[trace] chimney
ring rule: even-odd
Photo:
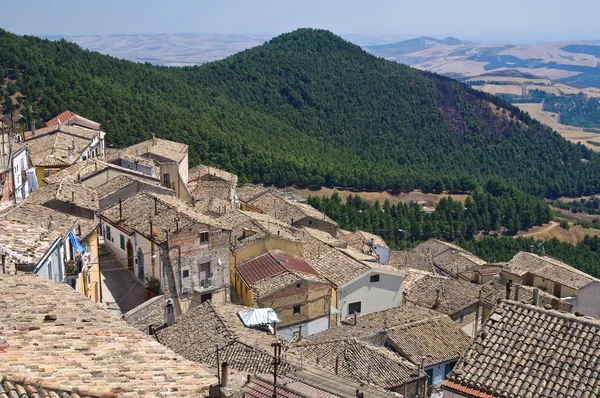
[[[539,304],[539,296],[540,292],[539,288],[534,288],[533,295],[533,305],[538,306]]]
[[[355,310],[353,318],[353,324],[356,325],[357,323],[357,313]]]
[[[374,248],[374,238],[371,238],[371,247]]]
[[[434,307],[432,308],[439,308],[441,306],[440,291],[439,289],[436,289],[436,298],[434,303]]]
[[[174,322],[174,304],[173,299],[169,298],[166,302],[165,311],[165,323],[167,326],[171,326]]]
[[[157,141],[154,132],[152,135],[152,145],[155,146],[157,145]]]
[[[153,221],[151,217],[149,221],[150,227],[150,235],[152,239],[153,236]]]
[[[223,362],[221,365],[221,387],[226,388],[228,384],[228,364],[227,362]]]
[[[81,229],[81,225],[78,224],[78,236],[80,236],[81,238],[82,234]]]
[[[71,196],[71,202],[75,203],[73,202],[75,202],[74,195],[74,191],[72,191],[72,196],[71,194],[72,198]]]
[[[515,287],[515,296],[514,300],[517,301],[519,301],[520,291],[520,284],[517,284]]]
[[[156,215],[158,214],[157,199],[158,198],[154,197],[154,214]]]
[[[75,143],[73,139],[72,141],[72,149],[74,152],[75,148]]]
[[[70,158],[71,158],[71,146],[67,146],[67,157]]]
[[[338,375],[339,360],[339,356],[336,356],[335,361],[335,375]]]
[[[510,300],[510,297],[512,285],[513,284],[512,281],[509,280],[506,284],[506,300]]]
[[[77,178],[78,183],[81,183],[81,175],[82,174],[78,173]]]
[[[35,135],[36,131],[35,124],[35,122],[31,122],[31,129],[32,135]]]
[[[122,202],[120,197],[119,200],[119,221],[122,221],[123,220],[122,215]]]
[[[176,227],[176,231],[174,232],[178,232],[179,230],[179,217],[176,217],[175,220]]]

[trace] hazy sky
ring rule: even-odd
[[[6,2],[2,7],[2,14],[11,16],[0,21],[0,27],[19,34],[48,35],[105,35],[123,33],[212,33],[277,34],[303,27],[325,28],[339,34],[426,35],[437,37],[453,36],[470,40],[517,41],[523,42],[553,40],[600,39],[600,0],[504,0],[500,1],[478,0],[360,0],[253,0],[249,1],[219,0],[30,0]]]

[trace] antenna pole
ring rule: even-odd
[[[281,343],[277,342],[276,343],[272,343],[271,345],[274,349],[274,353],[273,370],[273,393],[272,398],[276,398],[277,396],[277,368],[280,363],[281,351]]]

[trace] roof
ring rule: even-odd
[[[265,332],[245,327],[237,313],[249,307],[222,303],[213,303],[208,301],[189,310],[177,319],[173,325],[156,331],[160,342],[190,360],[216,366],[216,347],[219,346],[219,357],[221,362],[226,361],[234,369],[254,373],[268,373],[272,368],[271,362],[273,361],[271,343],[280,341],[278,337]],[[293,368],[285,363],[281,368],[284,373]]]
[[[157,138],[152,138],[147,140],[123,149],[123,152],[142,157],[151,158],[160,162],[165,161],[181,162],[184,159],[188,152],[188,145],[173,141]]]
[[[10,380],[10,378],[5,378],[0,375],[0,397],[5,398],[48,398],[82,398],[92,397],[89,395],[84,393],[82,395],[69,391],[61,390],[60,387],[57,389],[50,389],[37,386],[38,382],[28,381],[24,377],[19,380]]]
[[[182,229],[193,224],[198,223],[221,228],[221,224],[213,218],[195,211],[195,209],[181,200],[171,196],[144,191],[140,191],[136,195],[132,196],[101,211],[100,216],[127,232],[131,234],[134,230],[159,243],[166,241],[166,229],[175,232],[178,228]],[[150,229],[150,220],[152,220],[152,237]]]
[[[425,307],[434,309],[439,312],[449,315],[453,315],[478,302],[481,287],[461,280],[425,273],[414,272],[407,273],[407,283],[404,289],[404,293],[407,300],[414,303]],[[438,290],[441,303],[436,308],[436,299],[438,295]]]
[[[243,211],[237,209],[216,218],[222,223],[232,230],[232,238],[233,246],[237,248],[244,247],[268,236],[276,236],[291,241],[300,242],[300,239],[295,236],[296,229],[291,226],[265,214]]]
[[[306,280],[328,284],[312,266],[303,260],[285,255],[279,252],[272,251],[243,262],[236,267],[237,272],[258,297],[264,296],[300,280]]]
[[[100,130],[100,123],[95,122],[74,113],[69,110],[67,110],[62,113],[46,122],[46,127],[52,127],[61,124],[73,125],[73,124],[92,129]]]
[[[471,270],[482,266],[487,263],[483,260],[467,252],[456,250],[452,248],[448,248],[433,257],[433,263],[445,273],[457,279],[459,273]]]
[[[600,323],[572,315],[512,301],[503,301],[488,319],[474,342],[449,375],[443,386],[461,391],[465,388],[472,388],[471,396],[574,397],[595,397],[600,395]]]
[[[432,259],[429,253],[414,250],[402,251],[391,250],[390,255],[389,264],[402,271],[408,272],[409,269],[414,269],[434,273],[435,271]]]
[[[338,364],[338,376],[388,389],[401,386],[424,377],[424,373],[419,371],[417,366],[383,347],[376,347],[360,341],[353,339],[313,344],[299,344],[287,355],[299,358],[301,354],[303,361],[330,372],[335,373],[336,361]]]
[[[206,181],[226,181],[232,183],[234,187],[237,185],[238,178],[237,175],[228,172],[224,170],[209,166],[202,165],[198,165],[190,169],[188,173],[188,179],[190,182],[199,180]]]
[[[126,160],[129,162],[144,166],[149,168],[153,168],[157,167],[155,164],[154,160],[146,158],[129,153],[122,150],[118,150],[114,152],[106,154],[104,158],[107,161],[114,161],[118,159]]]
[[[520,276],[530,273],[546,279],[554,281],[577,290],[582,288],[594,282],[599,282],[600,280],[558,260],[547,256],[539,256],[535,254],[526,252],[518,252],[507,265],[504,271]]]
[[[47,184],[57,183],[66,180],[75,183],[82,181],[91,176],[106,169],[111,169],[130,175],[135,176],[145,181],[158,181],[158,179],[148,176],[140,172],[136,171],[96,159],[92,158],[89,158],[83,161],[78,162],[56,173],[51,174],[43,179]]]
[[[315,239],[324,244],[326,244],[332,247],[344,248],[348,248],[348,243],[343,239],[339,239],[335,238],[327,232],[318,229],[307,227],[300,228],[301,236],[305,236],[307,235]]]
[[[435,238],[432,238],[416,246],[413,250],[421,252],[428,253],[433,257],[448,249],[456,250],[457,251],[461,251],[468,254],[468,252],[460,247],[455,245]]]
[[[233,204],[235,193],[235,184],[228,181],[207,181],[199,180],[199,181],[187,183],[191,195],[195,201],[195,206],[201,208],[203,212],[212,211],[220,214],[229,212],[233,210]]]
[[[99,211],[99,203],[97,191],[80,184],[76,184],[68,181],[64,182],[44,185],[32,191],[27,199],[28,203],[43,205],[54,200],[72,203],[79,207],[95,211]]]
[[[240,200],[242,200],[246,202],[266,192],[276,192],[272,188],[264,187],[263,185],[253,184],[245,184],[237,189],[237,194]]]
[[[359,251],[363,251],[371,248],[371,244],[372,242],[379,246],[386,248],[389,248],[382,238],[380,236],[363,231],[354,231],[344,237],[344,240],[349,244],[347,245]]]
[[[334,249],[324,254],[317,260],[313,262],[313,266],[322,276],[337,286],[341,286],[350,281],[357,276],[362,274],[370,270],[370,267],[364,263],[355,259],[351,256],[337,249]]]
[[[57,231],[41,227],[8,220],[0,218],[0,230],[3,232],[0,235],[0,254],[7,254],[6,263],[8,273],[14,273],[17,264],[37,264],[52,245],[62,235]]]
[[[30,158],[33,166],[46,166],[65,167],[76,162],[83,152],[97,135],[95,131],[90,129],[77,126],[57,125],[36,130],[35,134],[28,132],[25,133],[24,144],[27,145]]]
[[[572,304],[540,289],[539,294],[538,302],[540,306],[550,305],[553,308],[563,311],[570,312],[573,306]],[[533,297],[534,287],[523,285],[513,285],[510,294],[510,300],[517,301],[527,304],[533,304]],[[494,308],[502,299],[506,299],[506,291],[505,286],[499,286],[484,296],[482,301],[487,307]],[[519,286],[519,292],[518,301],[516,296],[517,286]]]
[[[310,343],[327,342],[337,341],[349,339],[360,339],[377,334],[386,329],[419,321],[433,317],[437,317],[441,314],[433,310],[407,303],[399,307],[394,307],[386,310],[363,315],[356,316],[356,325],[354,325],[354,317],[349,318],[340,325],[328,329],[323,331],[303,338],[303,341]]]
[[[0,303],[0,373],[11,380],[23,380],[40,388],[72,392],[82,395],[131,397],[146,396],[205,396],[209,385],[217,381],[205,369],[183,358],[109,313],[67,285],[28,275],[0,275],[0,289],[2,296]]]
[[[440,315],[389,329],[387,333],[387,344],[390,345],[402,355],[414,363],[419,363],[422,357],[425,368],[431,366],[445,362],[458,359],[468,348],[471,343],[471,338],[464,333],[459,326],[446,315]]]
[[[151,182],[147,180],[141,179],[136,176],[129,175],[125,175],[121,174],[112,179],[105,183],[94,188],[97,193],[99,198],[101,199],[105,198],[110,195],[123,189],[124,188],[140,181],[146,184],[155,185],[159,186],[160,185],[158,181],[154,182]],[[169,189],[165,187],[160,187],[167,192]]]
[[[266,191],[262,193],[246,202],[259,209],[263,212],[273,217],[290,224],[308,217],[320,220],[337,226],[337,223],[319,211],[307,204],[295,202],[285,199],[279,195],[272,191]]]

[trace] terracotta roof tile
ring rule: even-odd
[[[69,110],[67,110],[46,122],[46,126],[51,127],[51,126],[55,126],[59,124],[63,124],[69,120],[70,119],[76,116],[76,114]]]
[[[475,341],[450,374],[443,387],[465,392],[467,396],[546,397],[596,397],[600,395],[600,323],[573,315],[511,301],[503,301],[485,323]]]
[[[185,359],[107,312],[67,285],[28,275],[0,275],[0,290],[2,294],[0,301],[0,374],[11,380],[27,380],[26,384],[34,384],[37,388],[73,392],[79,395],[132,397],[147,396],[205,396],[209,385],[217,381],[205,369]]]

